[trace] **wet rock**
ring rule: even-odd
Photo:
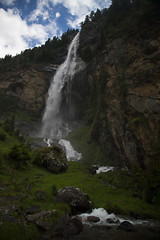
[[[118,219],[108,218],[107,221],[109,224],[118,224],[119,222],[119,220]]]
[[[66,172],[68,167],[67,160],[65,155],[63,151],[60,147],[56,146],[51,146],[53,147],[41,148],[37,150],[37,155],[41,156],[37,159],[37,163],[41,165],[47,170],[52,173],[58,174],[64,172]]]
[[[95,216],[88,216],[87,218],[87,222],[90,222],[95,223],[100,221],[100,218]]]
[[[44,166],[46,165],[46,169],[51,172],[54,173],[58,174],[59,173],[65,172],[66,171],[66,167],[59,159],[53,158],[50,154],[50,159],[51,160],[47,161],[47,166],[46,163],[43,163],[43,167]]]
[[[68,204],[71,208],[72,209],[72,213],[80,213],[85,212],[91,210],[92,206],[92,204],[90,200],[88,195],[83,193],[79,188],[71,187],[73,186],[69,186],[64,188],[58,191],[56,196],[55,201],[59,202],[63,202]]]
[[[47,220],[46,221],[51,219],[56,213],[56,210],[46,210],[42,211],[32,215],[27,215],[26,217],[27,221],[31,222],[35,222],[39,220],[43,220],[43,221]]]
[[[55,227],[56,235],[61,235],[59,236],[67,237],[73,235],[77,235],[82,231],[83,227],[83,226],[79,218],[76,217],[72,218],[67,215],[62,217],[61,217],[58,222],[57,222]]]
[[[128,221],[124,221],[118,226],[118,230],[122,230],[127,232],[131,232],[136,230],[135,229],[133,225],[129,222]]]

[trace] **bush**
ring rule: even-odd
[[[5,131],[9,133],[11,135],[15,134],[14,133],[15,119],[14,115],[10,116],[12,117],[6,119],[3,123],[3,127]]]
[[[0,129],[0,141],[5,141],[6,137],[6,135],[3,129]]]
[[[7,159],[12,163],[18,168],[22,168],[22,166],[27,165],[28,162],[31,161],[32,157],[31,159],[31,154],[28,148],[23,144],[17,144],[13,145],[13,146],[8,154]]]

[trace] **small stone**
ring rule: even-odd
[[[109,224],[117,224],[121,222],[118,220],[118,219],[108,218],[107,221]]]
[[[135,231],[135,230],[133,226],[130,222],[126,221],[124,221],[118,226],[118,230],[122,230],[128,232]]]
[[[46,193],[44,191],[40,190],[36,191],[35,195],[36,199],[41,200],[45,200],[46,198]]]
[[[88,216],[87,219],[88,223],[89,222],[95,223],[100,221],[100,218],[95,216]]]

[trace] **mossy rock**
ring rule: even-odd
[[[53,146],[51,147],[46,147],[40,148],[36,150],[35,162],[42,166],[50,172],[57,174],[59,173],[66,172],[68,167],[66,155],[65,154],[61,148],[57,146]]]

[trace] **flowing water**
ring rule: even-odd
[[[70,101],[70,87],[71,83],[76,71],[77,61],[77,50],[79,43],[79,32],[74,38],[71,43],[69,47],[67,57],[65,61],[59,67],[51,83],[51,85],[49,89],[47,103],[46,102],[46,107],[42,121],[42,137],[44,137],[50,139],[60,139],[64,136],[68,134],[69,130],[68,124],[63,120],[63,112],[61,111],[62,97],[64,87],[66,87],[67,94],[66,95],[66,101]],[[68,110],[68,114],[70,114],[71,109],[71,105]]]
[[[66,137],[70,131],[69,122],[65,119],[71,119],[70,115],[74,116],[73,112],[71,98],[71,88],[72,80],[76,72],[77,72],[84,67],[83,62],[78,58],[77,53],[77,49],[79,45],[79,32],[74,38],[71,43],[69,47],[67,56],[65,62],[60,65],[55,74],[53,78],[49,89],[47,103],[46,101],[46,106],[44,114],[42,121],[42,128],[41,135],[49,147],[51,144],[53,139],[58,141],[65,149],[68,160],[74,159],[76,160],[80,160],[82,154],[77,153],[73,148],[70,143],[62,138]],[[64,94],[65,92],[65,101],[67,103],[64,107],[62,101]],[[67,117],[64,116],[67,115]]]

